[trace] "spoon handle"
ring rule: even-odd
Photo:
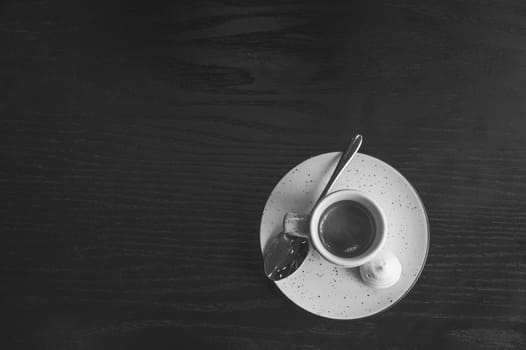
[[[358,151],[362,143],[363,139],[362,134],[356,134],[348,146],[342,154],[327,184],[321,193],[317,202],[318,202],[326,196],[330,190],[332,186],[340,176],[342,172]]]
[[[362,143],[363,139],[362,135],[358,134],[354,136],[354,137],[342,154],[327,184],[321,193],[314,207],[327,195],[333,185],[359,149]],[[309,238],[309,230],[310,215],[301,214],[290,212],[284,216],[283,225],[284,233],[290,236]]]
[[[310,222],[310,214],[301,214],[290,212],[285,214],[283,221],[283,233],[288,234],[286,235],[305,238],[310,238],[310,230],[309,226]]]

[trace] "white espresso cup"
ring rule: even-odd
[[[372,260],[382,249],[386,240],[387,232],[387,225],[385,215],[380,207],[368,194],[355,190],[344,189],[333,192],[320,200],[315,206],[310,214],[287,213],[284,218],[284,232],[289,235],[307,238],[311,243],[312,247],[324,258],[328,261],[336,265],[349,268],[361,266]],[[338,254],[330,247],[320,231],[322,221],[327,220],[332,220],[326,209],[337,208],[339,202],[351,201],[350,205],[355,205],[366,211],[367,216],[372,220],[372,224],[366,246],[361,246],[356,254]],[[346,221],[347,227],[342,227],[341,223],[334,223],[334,225],[339,225],[339,230],[352,232],[353,228],[353,222]],[[336,239],[345,244],[346,235]],[[330,225],[331,223],[324,222],[324,224]],[[348,242],[350,245],[354,242]]]

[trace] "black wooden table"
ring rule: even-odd
[[[0,3],[0,111],[1,275],[0,285],[3,322],[0,344],[9,349],[201,349],[525,349],[526,343],[526,9],[522,1],[489,1],[478,4],[452,1],[348,1],[331,4],[323,1],[188,1],[186,5],[156,1],[15,1]],[[357,321],[337,321],[314,316],[293,305],[263,274],[259,243],[259,220],[269,192],[287,170],[309,156],[340,149],[357,130],[366,136],[363,152],[382,159],[400,170],[420,192],[429,214],[432,236],[427,266],[414,289],[400,303],[380,315]]]

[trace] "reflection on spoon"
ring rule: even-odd
[[[265,273],[269,279],[276,281],[287,277],[298,269],[303,262],[307,255],[309,250],[308,240],[306,238],[296,237],[281,232],[273,239],[268,244],[264,253],[264,259]]]

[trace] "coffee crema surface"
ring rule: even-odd
[[[374,219],[368,209],[361,204],[352,200],[344,200],[334,203],[327,207],[321,216],[318,229],[321,242],[330,253],[345,258],[349,258],[358,256],[365,252],[371,245],[375,237],[375,233],[376,229]]]

